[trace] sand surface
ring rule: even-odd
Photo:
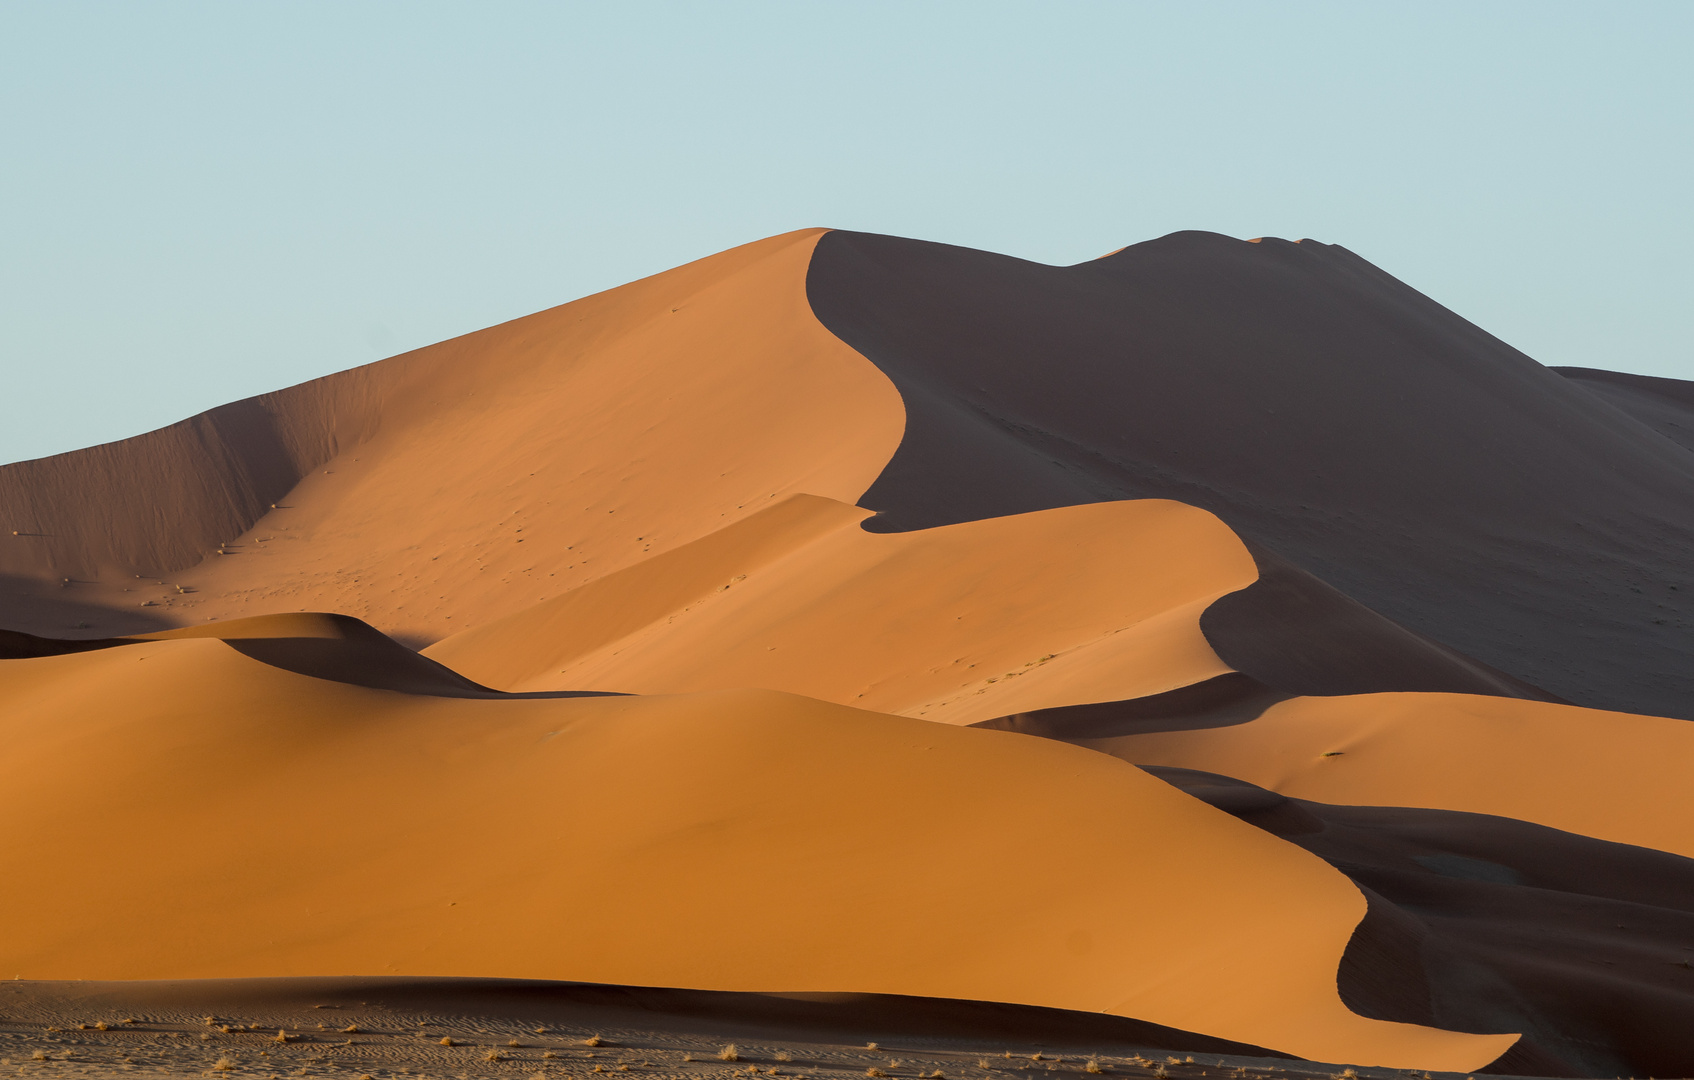
[[[427,649],[425,654],[485,684],[507,690],[584,689],[668,693],[754,686],[948,723],[968,724],[1021,710],[1143,697],[1227,672],[1200,632],[1199,615],[1215,600],[1256,580],[1255,564],[1234,534],[1206,512],[1160,499],[1082,506],[902,534],[871,534],[858,527],[865,510],[813,497],[798,496],[704,539],[597,581],[525,611],[454,636]]]
[[[1365,904],[1347,880],[1324,864],[1111,758],[1055,742],[871,713],[760,690],[660,697],[487,701],[405,695],[310,678],[254,661],[218,640],[197,637],[5,663],[0,672],[4,864],[53,870],[0,896],[0,920],[17,929],[0,944],[0,969],[25,978],[124,979],[379,973],[546,978],[735,990],[825,990],[982,999],[1114,1013],[1318,1059],[1468,1069],[1493,1061],[1514,1037],[1466,1036],[1357,1018],[1335,996],[1334,970]],[[114,838],[99,860],[64,860],[65,835]],[[1190,960],[1197,949],[1230,965],[1228,981]],[[1162,887],[1143,887],[1154,866]]]
[[[1176,766],[1232,776],[1286,795],[1332,803],[1421,807],[1503,816],[1597,838],[1694,857],[1694,792],[1684,780],[1694,771],[1694,728],[1684,721],[1485,696],[1410,693],[1293,699],[1274,704],[1253,721],[1228,727],[1137,734],[1078,742],[1140,764]]]

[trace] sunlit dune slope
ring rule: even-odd
[[[1327,1060],[1466,1070],[1488,1063],[1514,1041],[1362,1020],[1336,998],[1335,967],[1365,901],[1342,876],[1313,858],[1102,754],[1006,733],[961,729],[756,690],[672,697],[485,701],[404,695],[304,677],[251,661],[220,640],[187,638],[0,664],[0,862],[13,870],[0,894],[0,969],[30,978],[133,978],[402,973],[528,977],[709,988],[887,992],[1030,1003],[1123,1014]],[[99,858],[71,857],[66,838],[99,846]]]
[[[852,501],[872,482],[899,442],[905,413],[888,379],[817,323],[804,296],[804,279],[817,229],[750,244],[623,287],[385,361],[235,404],[138,438],[0,469],[0,593],[13,628],[58,635],[104,636],[277,610],[334,610],[357,616],[416,645],[523,608],[655,552],[696,539],[793,491]]]
[[[1259,718],[1240,725],[1075,741],[1140,764],[1183,767],[1231,776],[1289,796],[1328,803],[1434,808],[1514,818],[1588,836],[1694,857],[1694,793],[1687,780],[1694,772],[1694,726],[1680,720],[1600,711],[1534,701],[1468,695],[1407,693],[1294,699],[1272,705]]]
[[[654,558],[522,612],[441,641],[426,654],[481,683],[509,690],[590,689],[661,693],[749,687],[776,689],[882,711],[966,724],[1026,709],[1140,697],[1227,672],[1200,632],[1198,615],[1217,597],[1255,581],[1254,561],[1232,532],[1206,512],[1164,500],[1096,504],[902,534],[869,534],[857,526],[866,511],[813,496],[797,496],[699,541]]]
[[[819,320],[893,379],[908,410],[905,439],[860,503],[879,512],[872,529],[913,529],[1101,500],[1160,497],[1192,503],[1388,618],[1480,662],[1580,705],[1694,718],[1694,460],[1660,420],[1681,409],[1662,386],[1563,378],[1342,247],[1310,241],[1246,242],[1211,233],[1179,232],[1070,267],[1046,266],[996,254],[893,237],[836,231],[820,240],[808,273],[808,295]],[[1453,686],[1373,686],[1370,690],[1461,690]]]

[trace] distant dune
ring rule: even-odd
[[[991,1020],[1240,1054],[1267,1052],[1340,1065],[1552,1076],[1688,1075],[1694,1068],[1694,813],[1684,779],[1694,760],[1694,383],[1541,366],[1338,246],[1179,233],[1066,269],[899,238],[810,229],[753,243],[580,301],[87,450],[0,468],[0,973],[28,979],[43,1017],[83,1000],[295,1000],[304,978],[336,995],[393,975],[449,1016],[470,978],[607,985],[522,993],[630,994],[759,1023],[790,992],[838,1003],[812,1019],[840,1027],[867,1001],[927,1046]],[[51,980],[243,980],[190,988],[63,987]]]

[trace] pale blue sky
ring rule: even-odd
[[[0,461],[38,456],[138,433],[207,408],[541,309],[765,235],[814,224],[900,234],[1066,264],[1182,228],[1340,242],[1542,361],[1694,378],[1694,2],[1656,3],[745,3],[0,3]]]

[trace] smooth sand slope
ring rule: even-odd
[[[1049,267],[989,253],[882,236],[833,231],[820,241],[808,275],[808,295],[820,321],[888,374],[901,391],[909,423],[899,451],[860,503],[881,513],[870,527],[900,531],[1105,499],[1164,497],[1195,504],[1371,608],[1460,652],[1578,704],[1694,719],[1694,454],[1575,381],[1552,372],[1342,248],[1308,241],[1248,243],[1209,233],[1181,232],[1072,267]]]
[[[1592,710],[1533,701],[1471,695],[1406,693],[1294,699],[1271,705],[1258,719],[1232,726],[1077,740],[1081,744],[1145,765],[1177,766],[1235,777],[1285,795],[1330,803],[1434,808],[1513,818],[1587,836],[1694,857],[1694,794],[1685,780],[1694,770],[1694,729],[1686,721]]]
[[[899,443],[905,414],[888,379],[816,322],[804,296],[804,277],[818,229],[753,243],[599,295],[381,362],[230,406],[135,439],[0,469],[0,595],[10,628],[61,636],[101,636],[280,610],[334,610],[362,618],[414,646],[518,610],[655,552],[698,538],[793,491],[852,502],[872,482]]]
[[[31,873],[0,891],[0,967],[22,977],[119,979],[324,974],[492,975],[741,990],[833,990],[984,999],[1111,1012],[1321,1059],[1422,1068],[1475,1069],[1506,1051],[1514,1036],[1469,1036],[1359,1019],[1336,998],[1335,968],[1365,902],[1351,884],[1320,861],[1104,755],[1010,734],[956,728],[755,690],[669,697],[486,701],[407,695],[315,679],[256,662],[216,639],[188,638],[1,663],[0,862]]]
[[[427,655],[479,682],[507,690],[585,689],[656,693],[759,687],[949,723],[967,724],[1023,710],[1140,697],[1228,672],[1199,631],[1199,614],[1218,597],[1255,581],[1254,561],[1231,531],[1206,512],[1160,499],[1081,506],[903,534],[870,534],[859,528],[863,509],[811,496],[797,496],[701,540],[585,585],[563,596],[439,642]]]

